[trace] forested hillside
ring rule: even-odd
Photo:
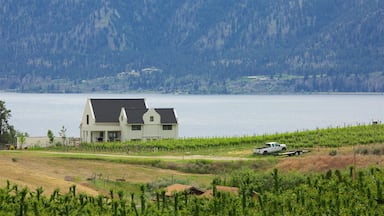
[[[141,1],[123,0],[110,1],[104,0],[27,0],[16,1],[0,0],[0,89],[46,92],[119,91],[147,91],[198,93],[247,93],[270,92],[345,91],[350,92],[359,91],[384,92],[384,0],[363,1],[359,0],[225,0],[171,0],[163,1],[145,0]]]

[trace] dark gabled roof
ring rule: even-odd
[[[130,124],[144,124],[143,117],[144,113],[147,112],[148,109],[126,109],[125,111],[128,119],[127,123]]]
[[[129,111],[127,110],[139,109],[143,109],[141,110],[147,109],[144,99],[90,99],[96,122],[100,123],[107,122],[119,122],[119,116],[122,108],[125,108],[127,113]]]
[[[173,108],[156,108],[155,110],[160,116],[162,125],[163,124],[168,124],[177,123],[177,120],[175,112]]]

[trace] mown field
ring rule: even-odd
[[[379,215],[384,209],[384,201],[382,189],[384,185],[384,156],[384,125],[362,125],[250,137],[168,140],[144,142],[83,144],[77,147],[59,146],[48,149],[33,149],[18,151],[0,151],[0,159],[1,172],[0,215],[197,215]],[[164,187],[174,183],[179,183],[193,185],[203,190],[207,190],[219,185],[239,187],[239,195],[215,191],[212,198],[203,198],[182,193],[169,197],[164,196]],[[287,144],[289,149],[305,148],[311,151],[306,154],[294,157],[268,156],[252,156],[252,148],[269,141],[275,141]]]

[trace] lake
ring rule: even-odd
[[[19,131],[26,132],[31,136],[46,136],[48,130],[52,130],[57,137],[62,125],[67,129],[67,136],[79,137],[79,126],[85,104],[87,98],[145,98],[148,106],[154,108],[167,108],[171,107],[176,109],[179,122],[179,137],[220,137],[269,134],[273,133],[360,124],[368,124],[374,121],[384,121],[384,94],[347,94],[291,95],[175,95],[153,94],[32,94],[0,92],[0,100],[5,101],[7,109],[11,110],[12,115],[10,122]]]

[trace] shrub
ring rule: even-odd
[[[337,155],[337,151],[335,150],[333,150],[329,152],[329,155],[332,156],[336,156]]]
[[[367,150],[366,148],[361,150],[361,154],[365,155],[369,154],[368,148]]]
[[[373,149],[372,154],[377,155],[381,155],[382,154],[382,150],[378,148],[374,148],[376,149]]]

